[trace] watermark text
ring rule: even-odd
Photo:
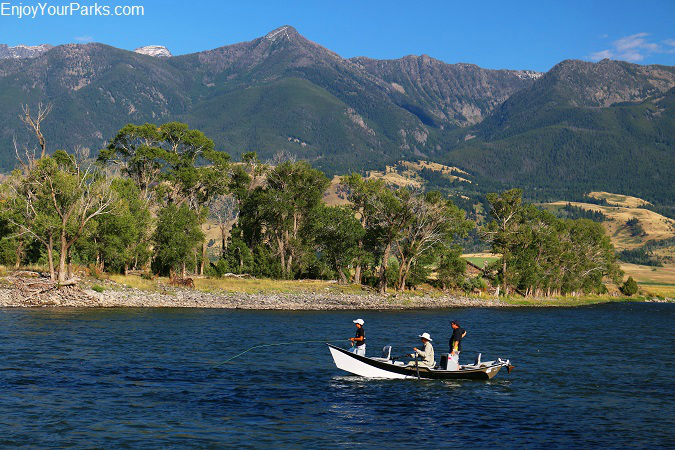
[[[51,4],[47,2],[41,2],[34,4],[30,4],[6,2],[0,2],[0,17],[11,17],[19,19],[35,19],[39,17],[114,17],[145,16],[145,8],[141,5],[112,5],[99,3],[87,4],[82,4],[77,2],[73,2],[66,4]]]

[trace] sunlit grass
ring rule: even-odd
[[[145,291],[158,291],[161,283],[168,284],[168,278],[165,278],[157,280],[150,280],[134,275],[127,275],[113,274],[108,276],[110,280],[120,285]]]
[[[330,282],[321,280],[285,280],[233,278],[228,277],[224,278],[203,278],[195,279],[195,288],[202,291],[211,292],[218,291],[233,292],[256,293],[280,293],[309,292],[342,293],[357,294],[365,292],[360,286],[352,285],[341,285],[334,282]]]
[[[675,284],[657,283],[652,284],[648,283],[638,283],[640,289],[649,296],[652,297],[670,298],[673,299],[675,298]]]
[[[521,297],[509,296],[500,298],[503,302],[510,305],[525,306],[579,306],[615,302],[641,301],[645,299],[641,297],[620,297],[605,295],[583,295],[581,296],[567,296],[544,298]]]

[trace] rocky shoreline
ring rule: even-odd
[[[501,299],[468,297],[452,295],[435,296],[425,295],[360,293],[312,292],[314,291],[248,293],[227,291],[209,292],[196,289],[162,286],[161,290],[147,291],[108,282],[108,286],[103,292],[99,292],[88,286],[65,286],[43,290],[36,294],[29,292],[19,284],[0,286],[0,308],[29,308],[52,307],[91,308],[210,308],[256,310],[382,310],[435,309],[465,307],[514,307],[531,306],[550,307],[575,305],[568,302],[535,301],[525,304],[507,303]],[[641,299],[645,302],[673,303],[673,299],[655,299]],[[590,303],[581,301],[578,306]]]
[[[125,287],[97,292],[88,288],[67,287],[30,297],[13,287],[1,287],[0,292],[0,307],[81,307],[104,308],[131,307],[145,308],[149,307],[168,308],[212,308],[262,310],[339,310],[368,309],[372,310],[423,309],[457,307],[500,307],[513,306],[499,300],[449,296],[436,297],[426,296],[409,296],[381,295],[369,293],[357,294],[318,293],[312,292],[270,293],[207,292],[191,289],[175,288],[167,289],[161,292],[151,292]]]

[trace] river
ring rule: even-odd
[[[277,312],[199,309],[0,309],[0,445],[37,447],[213,447],[218,446],[277,447],[430,447],[650,447],[675,445],[675,411],[671,377],[675,368],[675,304],[624,303],[571,308],[479,308],[403,311],[367,311]],[[481,350],[484,359],[509,358],[516,367],[509,376],[504,370],[492,381],[365,380],[336,370],[325,344],[313,343],[261,348],[214,368],[220,362],[256,344],[339,339],[347,347],[357,316],[365,319],[369,356],[378,355],[384,345],[393,344],[393,354],[402,354],[418,344],[417,334],[431,333],[438,357],[447,347],[450,320],[457,319],[468,330],[461,362],[469,362]]]

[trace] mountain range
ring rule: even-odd
[[[9,47],[0,45],[0,166],[6,170],[14,166],[13,137],[23,144],[30,141],[17,116],[23,103],[51,102],[53,110],[44,127],[49,150],[84,145],[96,151],[125,124],[179,120],[201,130],[235,158],[245,151],[256,151],[265,159],[282,149],[306,159],[329,174],[382,169],[400,160],[426,159],[453,165],[470,172],[479,187],[492,190],[513,185],[554,194],[582,190],[601,190],[625,193],[672,205],[675,199],[675,118],[673,114],[675,68],[670,66],[646,66],[607,60],[594,63],[566,59],[545,73],[526,70],[489,70],[470,64],[448,64],[425,55],[383,61],[364,57],[345,58],[301,36],[293,27],[284,26],[254,40],[187,55],[173,56],[163,47],[151,45],[136,53],[100,44],[71,44],[3,57]]]

